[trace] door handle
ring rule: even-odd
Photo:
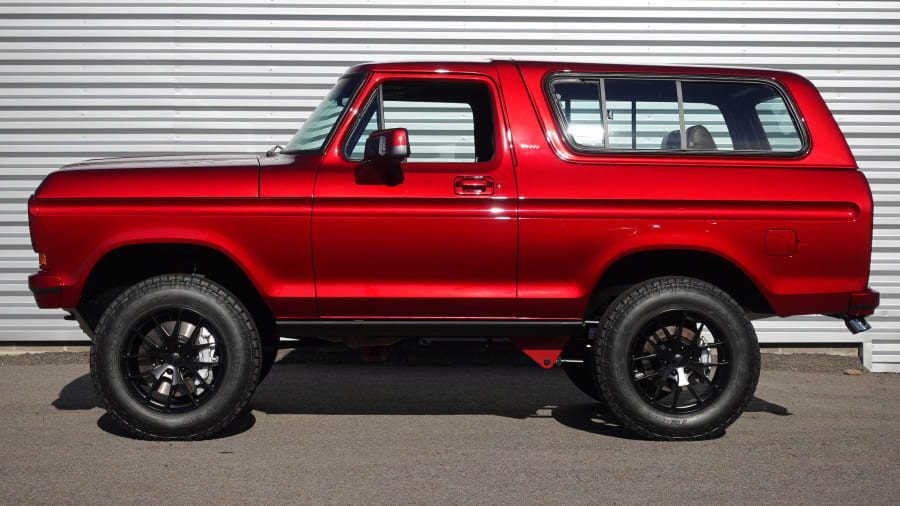
[[[458,195],[490,195],[494,193],[494,181],[492,177],[488,176],[456,176],[454,179],[454,192]]]

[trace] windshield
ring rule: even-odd
[[[346,109],[352,100],[363,78],[363,73],[342,76],[328,94],[307,119],[286,147],[285,152],[311,151],[316,152],[320,151]]]

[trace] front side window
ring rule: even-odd
[[[410,146],[410,155],[406,163],[447,163],[484,162],[492,159],[494,152],[494,131],[490,90],[486,85],[479,83],[420,81],[390,81],[376,87],[348,139],[344,151],[346,158],[356,161],[362,160],[366,138],[374,131],[389,128],[407,128]]]
[[[284,152],[320,152],[356,93],[364,77],[362,72],[341,77],[333,88],[307,119],[286,147]]]
[[[746,82],[723,79],[674,79],[615,77],[575,77],[565,76],[550,80],[548,90],[558,124],[567,142],[577,151],[682,151],[712,153],[795,154],[802,151],[804,144],[798,124],[787,103],[775,86],[762,82]]]

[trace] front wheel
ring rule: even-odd
[[[138,437],[153,439],[199,439],[209,437],[225,427],[244,409],[256,387],[261,370],[261,350],[259,334],[253,321],[242,304],[223,287],[202,277],[176,274],[153,277],[128,288],[114,300],[101,317],[91,349],[91,373],[98,395],[112,416],[125,428]]]
[[[720,289],[704,281],[683,277],[663,277],[649,280],[633,287],[618,297],[601,318],[594,348],[596,373],[601,391],[610,408],[624,425],[638,434],[651,439],[679,440],[702,439],[718,436],[737,419],[751,399],[757,384],[760,368],[759,346],[754,329],[735,300]]]

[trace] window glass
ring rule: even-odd
[[[772,151],[796,151],[800,149],[802,144],[791,116],[781,96],[777,96],[761,102],[756,107],[756,111]]]
[[[622,149],[661,149],[662,145],[670,134],[678,135],[680,131],[678,101],[675,80],[605,79],[610,148]],[[676,147],[667,149],[680,149],[680,138],[677,138]]]
[[[406,162],[434,162],[453,163],[489,161],[493,156],[493,127],[489,89],[482,84],[434,82],[390,82],[382,85],[380,93],[376,90],[349,139],[345,152],[351,160],[362,160],[366,138],[370,133],[380,129],[407,128],[409,136],[410,155]],[[378,100],[382,100],[383,119],[379,118]]]
[[[552,83],[552,90],[560,104],[565,117],[567,134],[579,145],[600,148],[604,147],[604,135],[601,104],[600,81],[560,80]]]
[[[363,74],[358,73],[341,77],[333,88],[307,119],[286,147],[284,152],[309,152],[322,150],[323,145],[355,94],[364,76]]]
[[[684,102],[684,114],[686,130],[690,130],[693,127],[699,125],[706,129],[710,136],[713,142],[708,149],[712,149],[712,145],[716,150],[733,150],[734,146],[724,117],[720,109],[715,105],[704,103]],[[691,145],[687,145],[688,149],[701,149],[699,144],[695,142]]]
[[[568,77],[551,81],[550,90],[559,123],[569,143],[581,149],[650,150],[720,152],[749,151],[759,153],[795,153],[803,147],[802,137],[787,104],[774,86],[761,82],[740,82],[727,80],[626,78],[596,76],[580,78]]]
[[[465,103],[404,101],[384,100],[384,128],[404,128],[408,130],[411,147],[409,162],[475,162],[474,119],[471,106]]]
[[[723,80],[719,81],[706,81],[684,80],[682,84],[682,93],[686,109],[688,103],[704,103],[714,105],[723,113],[726,120],[726,126],[731,142],[730,146],[724,145],[716,134],[719,130],[714,122],[707,123],[700,121],[698,117],[688,118],[686,111],[685,122],[687,128],[698,126],[707,129],[715,140],[715,149],[724,150],[791,153],[798,151],[802,146],[799,133],[781,96],[774,87],[761,83],[736,82]],[[697,140],[702,136],[694,135]]]

